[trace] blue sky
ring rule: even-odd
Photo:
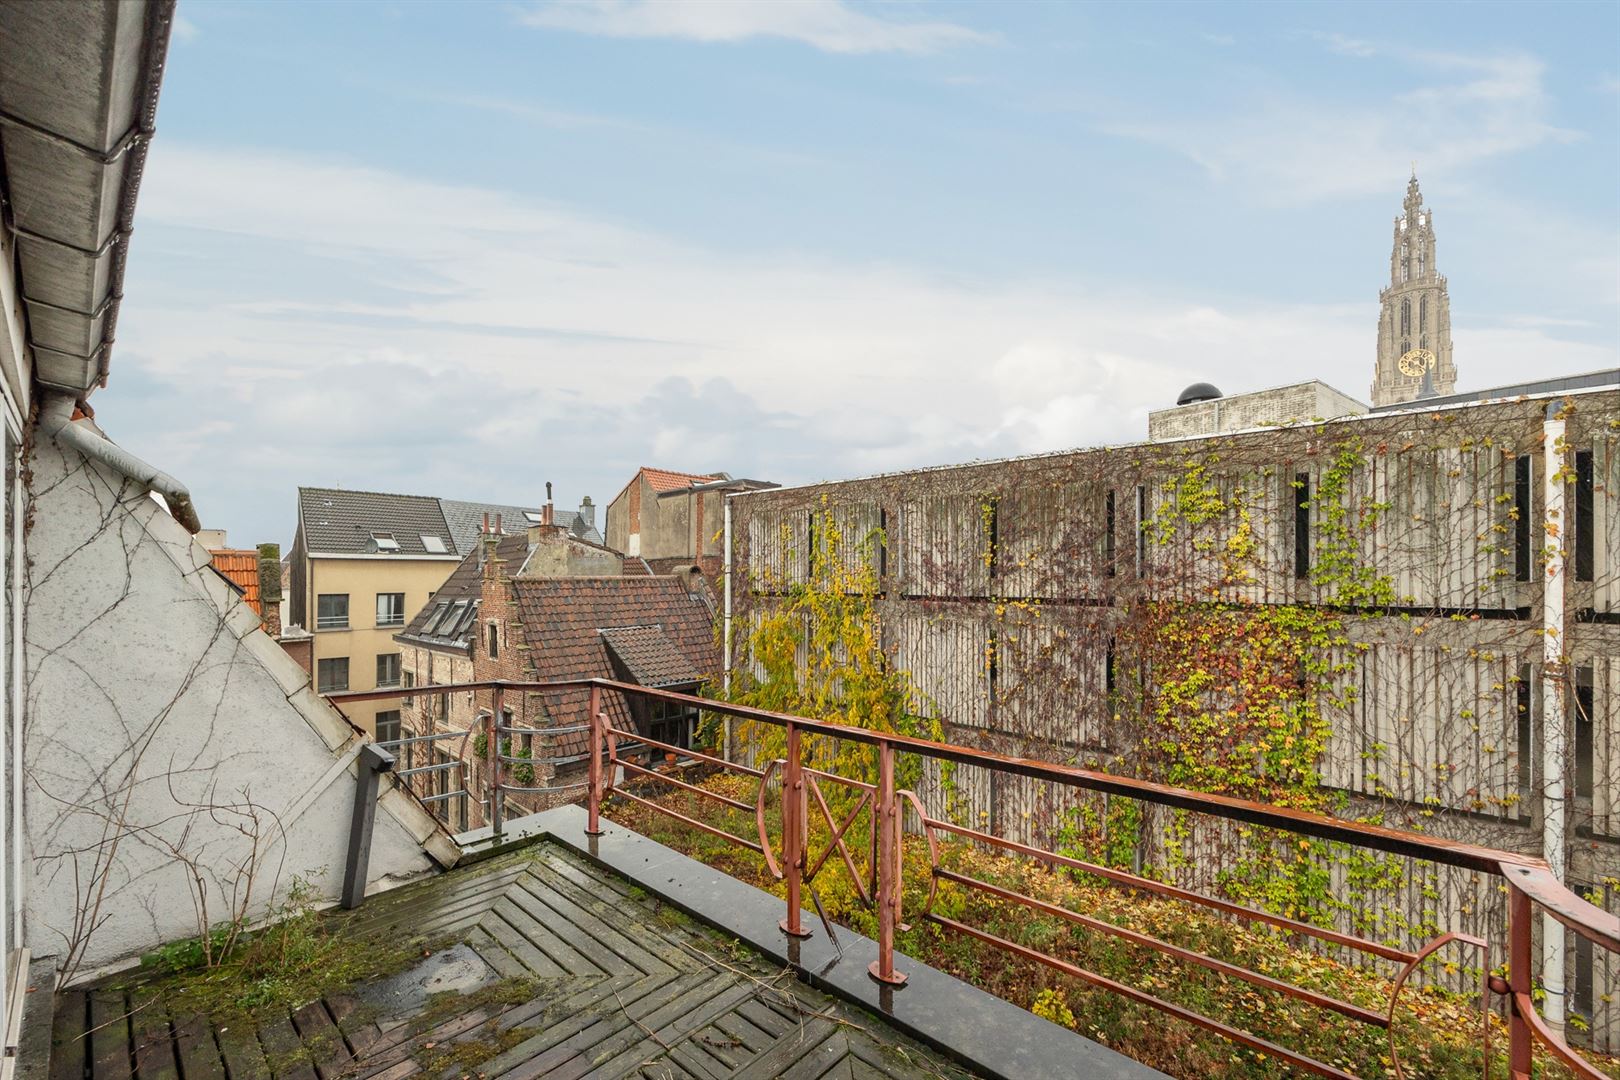
[[[190,483],[206,520],[240,543],[291,539],[296,485],[318,484],[535,502],[549,479],[569,507],[586,493],[604,505],[639,464],[793,481],[1141,438],[1148,413],[1198,378],[1234,392],[1315,377],[1365,398],[1392,221],[1414,162],[1437,225],[1439,269],[1450,279],[1456,359],[1464,389],[1620,364],[1620,5],[1098,5],[796,2],[182,3],[137,219],[111,384],[94,401],[112,437]]]

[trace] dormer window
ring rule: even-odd
[[[372,532],[371,537],[375,550],[382,553],[399,552],[400,546],[392,533],[382,532]]]
[[[433,535],[422,534],[421,539],[424,550],[430,554],[447,554],[447,548],[443,538]]]

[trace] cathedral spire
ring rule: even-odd
[[[1376,367],[1372,393],[1375,406],[1403,402],[1422,396],[1443,395],[1454,391],[1456,373],[1452,358],[1448,295],[1445,278],[1439,275],[1435,263],[1436,241],[1432,212],[1426,207],[1413,164],[1401,212],[1394,220],[1389,285],[1382,291]]]

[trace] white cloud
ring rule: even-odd
[[[182,15],[175,15],[172,28],[173,35],[179,42],[188,43],[195,41],[201,34],[200,28],[193,22]]]
[[[1406,68],[1403,87],[1370,104],[1311,101],[1289,88],[1254,100],[1230,102],[1220,116],[1179,115],[1173,118],[1136,117],[1104,122],[1102,131],[1166,147],[1197,163],[1216,181],[1246,188],[1261,202],[1294,204],[1384,192],[1415,161],[1426,181],[1455,178],[1482,161],[1582,137],[1552,123],[1542,61],[1528,54],[1468,55],[1383,48],[1332,34],[1326,39],[1329,50],[1358,59],[1376,57]]]
[[[862,53],[885,52],[928,53],[992,40],[991,36],[949,22],[888,20],[869,15],[839,0],[626,0],[553,0],[525,11],[519,18],[528,25],[612,37],[635,38],[670,38],[712,43],[732,43],[761,36],[798,41],[831,53]]]
[[[363,167],[165,143],[154,148],[142,194],[141,235],[130,270],[110,388],[95,398],[99,415],[117,440],[188,481],[208,516],[251,539],[286,536],[294,485],[308,482],[510,499],[556,480],[561,498],[610,497],[638,464],[657,464],[794,482],[1143,437],[1147,411],[1170,403],[1185,384],[1207,378],[1230,393],[1317,377],[1359,396],[1371,380],[1373,306],[1215,305],[1152,292],[1105,292],[1076,280],[951,281],[883,264],[724,254],[581,214],[569,207]],[[1467,387],[1514,382],[1532,356],[1537,370],[1560,373],[1602,366],[1599,350],[1559,342],[1535,326],[1456,327],[1457,355]],[[201,417],[231,423],[231,439],[197,437]]]

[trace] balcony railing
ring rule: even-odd
[[[1539,1043],[1578,1075],[1598,1080],[1602,1075],[1549,1028],[1532,1003],[1533,925],[1537,909],[1602,948],[1620,953],[1620,921],[1564,887],[1543,860],[1521,854],[1083,769],[880,732],[606,680],[594,679],[560,683],[482,682],[433,687],[431,692],[488,691],[492,699],[486,771],[491,778],[491,826],[500,836],[503,792],[565,790],[515,787],[504,782],[507,765],[541,763],[498,752],[503,735],[588,732],[585,794],[589,833],[600,833],[603,800],[613,794],[760,855],[771,875],[784,882],[788,912],[780,927],[790,935],[805,935],[802,904],[805,889],[836,855],[859,895],[876,912],[878,957],[869,970],[873,978],[894,986],[907,978],[896,966],[895,935],[903,920],[901,836],[908,806],[929,853],[931,881],[918,917],[1191,1023],[1314,1075],[1350,1079],[1351,1073],[1201,1013],[932,910],[940,883],[975,890],[1390,1031],[1394,1071],[1402,1074],[1392,1034],[1400,995],[1410,975],[1433,954],[1455,943],[1481,951],[1481,1010],[1500,1006],[1509,1028],[1508,1066],[1514,1080],[1530,1077],[1533,1046]],[[1506,941],[1494,943],[1463,933],[1444,932],[1416,949],[1406,949],[1271,913],[1122,870],[1018,842],[929,813],[916,793],[896,786],[896,758],[904,754],[1116,796],[1499,878],[1508,895]],[[958,872],[941,862],[941,838],[948,835],[1344,948],[1399,965],[1385,1010],[1370,1009]],[[669,702],[784,730],[785,754],[756,767],[653,740],[610,723],[602,698],[608,693]],[[565,727],[530,729],[497,724],[505,693],[589,689],[586,722]],[[670,751],[755,781],[752,804],[650,768],[628,753],[633,746]],[[754,817],[758,838],[738,835],[625,789],[619,775],[669,786]],[[841,776],[807,764],[806,735],[871,746],[877,758],[876,784]],[[846,840],[854,823],[868,807],[870,875],[860,874]],[[822,783],[840,784],[855,792],[854,805],[839,818],[825,795]],[[780,807],[780,858],[772,841],[767,812],[775,777]],[[825,819],[829,840],[820,853],[809,850],[811,811]],[[333,695],[334,704],[398,696],[399,690]],[[1490,971],[1491,955],[1507,956],[1506,977]],[[1490,1024],[1482,1024],[1488,1062]]]

